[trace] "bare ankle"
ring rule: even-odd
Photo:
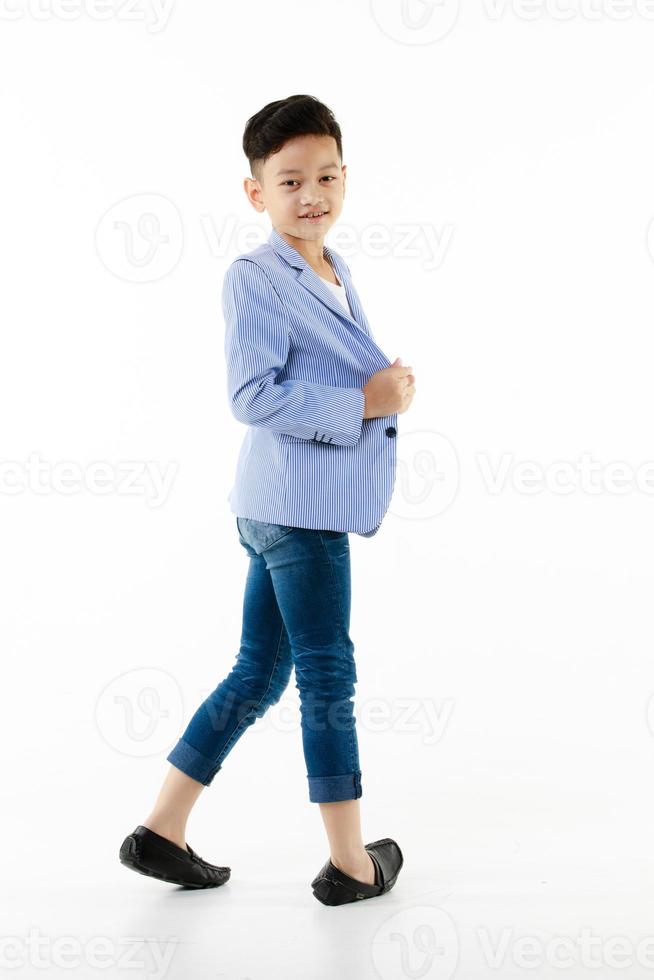
[[[370,857],[362,844],[361,849],[337,850],[330,854],[330,858],[337,867],[365,867]]]
[[[177,822],[150,816],[143,821],[142,825],[156,833],[162,836],[183,848],[186,846],[185,837],[185,828]]]
[[[340,861],[331,859],[336,868],[353,878],[371,884],[375,884],[375,867],[369,854],[364,850],[363,856],[352,860]]]

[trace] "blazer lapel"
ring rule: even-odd
[[[344,261],[340,255],[325,245],[324,250],[333,267],[340,282],[344,286],[352,314],[351,316],[331,291],[324,280],[313,269],[300,253],[292,246],[273,228],[268,241],[276,252],[298,271],[297,281],[334,312],[374,342],[369,325]]]

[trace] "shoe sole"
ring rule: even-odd
[[[161,873],[139,863],[136,859],[136,843],[134,839],[130,837],[123,844],[120,849],[119,856],[121,864],[130,869],[141,874],[160,880],[179,885],[185,888],[194,889],[201,889],[219,887],[228,881],[229,877],[223,881],[200,883],[191,883],[182,879],[172,877]]]

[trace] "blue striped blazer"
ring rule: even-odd
[[[376,533],[388,508],[395,482],[397,414],[365,420],[363,386],[375,372],[391,365],[375,341],[344,259],[329,247],[323,246],[349,301],[351,316],[308,262],[273,228],[267,242],[235,258],[225,272],[222,290],[228,394],[232,415],[248,426],[237,461],[235,482],[228,496],[231,511],[238,516],[289,526],[353,532],[368,538]]]

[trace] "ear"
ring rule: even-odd
[[[245,193],[250,203],[256,211],[260,213],[266,210],[265,205],[263,202],[259,181],[250,177],[245,177],[243,183]]]

